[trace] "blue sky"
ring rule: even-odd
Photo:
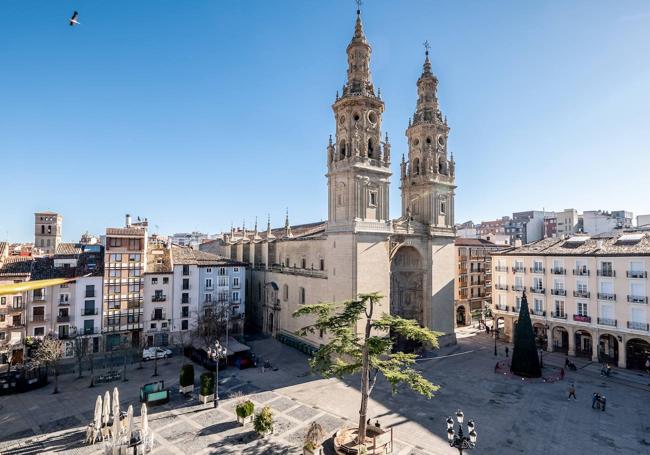
[[[163,234],[194,229],[215,232],[246,220],[249,227],[257,215],[264,224],[269,211],[274,225],[281,225],[287,206],[293,224],[326,218],[326,144],[334,126],[330,105],[345,80],[346,46],[352,36],[355,5],[351,0],[322,1],[98,0],[3,0],[0,4],[0,148],[3,196],[0,200],[0,238],[28,241],[33,237],[33,211],[52,210],[64,214],[64,239],[75,240],[83,232],[103,233],[106,226],[121,225],[125,213],[147,217]],[[416,100],[415,84],[423,61],[423,40],[430,40],[433,69],[439,79],[439,99],[451,127],[449,145],[457,161],[456,221],[488,219],[526,209],[625,209],[650,214],[648,172],[650,161],[650,6],[647,1],[414,1],[367,0],[362,10],[366,34],[373,48],[371,68],[386,105],[382,126],[391,138],[393,157],[391,216],[400,215],[398,157],[407,150],[404,132]],[[81,26],[70,28],[65,21],[76,8]]]

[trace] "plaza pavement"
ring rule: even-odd
[[[460,332],[458,345],[436,351],[417,363],[425,376],[442,387],[433,399],[427,400],[403,388],[394,396],[385,382],[379,382],[370,400],[369,417],[395,429],[395,454],[457,454],[446,442],[445,418],[459,408],[463,409],[467,419],[475,419],[478,438],[477,454],[650,454],[649,377],[638,373],[615,369],[611,379],[599,376],[600,365],[578,359],[578,371],[567,373],[564,381],[549,383],[524,381],[494,372],[493,340],[468,328]],[[250,342],[257,355],[269,360],[277,371],[227,369],[221,376],[221,397],[237,391],[250,395],[258,410],[264,403],[272,407],[276,417],[275,435],[263,440],[257,439],[250,425],[244,428],[235,423],[232,400],[222,400],[218,410],[197,405],[197,400],[184,400],[177,392],[180,357],[159,364],[159,370],[167,385],[174,390],[172,403],[150,408],[150,423],[155,435],[155,454],[266,454],[301,453],[302,439],[310,421],[319,421],[328,432],[356,422],[359,401],[358,378],[324,379],[310,374],[304,355],[271,339]],[[0,453],[17,454],[40,453],[101,453],[101,446],[82,447],[83,427],[92,417],[96,394],[105,392],[107,385],[89,390],[87,377],[78,381],[71,375],[61,377],[59,395],[51,395],[52,386],[24,394],[0,397]],[[144,370],[129,369],[127,383],[115,382],[108,385],[120,387],[122,409],[131,402],[139,415],[138,386],[151,380],[152,364],[147,364]],[[591,409],[591,394],[595,391],[604,393],[608,400],[606,413]],[[558,354],[545,354],[546,373],[550,375],[563,364],[564,357]],[[567,389],[571,381],[576,384],[578,401],[567,401]],[[504,345],[499,343],[499,360],[504,361]]]

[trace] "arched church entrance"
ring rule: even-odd
[[[263,332],[268,335],[275,336],[277,332],[278,321],[280,309],[281,310],[278,295],[279,286],[274,282],[270,282],[265,284],[265,293],[263,307]]]
[[[408,319],[416,320],[420,325],[424,327],[424,287],[425,279],[423,260],[420,254],[413,246],[403,246],[396,252],[391,261],[391,283],[390,308],[391,314]],[[419,343],[396,336],[395,349],[410,352],[420,347]]]
[[[650,358],[650,343],[641,339],[636,338],[628,341],[626,345],[626,354],[627,368],[640,370],[645,369],[646,360]]]

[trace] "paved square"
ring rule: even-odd
[[[564,381],[555,382],[525,381],[494,372],[493,342],[482,334],[460,338],[458,346],[445,348],[418,362],[418,368],[441,389],[431,401],[402,388],[394,396],[385,382],[379,382],[369,403],[369,417],[395,429],[395,455],[456,454],[446,443],[445,418],[459,408],[476,421],[479,454],[563,454],[567,453],[620,454],[650,454],[650,421],[647,403],[650,396],[650,379],[634,372],[616,369],[611,379],[599,376],[599,366],[585,361],[578,361],[578,371],[568,373]],[[306,356],[272,340],[250,343],[256,352],[272,362],[277,371],[255,369],[243,370],[229,369],[221,373],[220,390],[222,398],[217,409],[180,396],[177,391],[180,357],[159,366],[161,377],[173,392],[171,403],[150,408],[150,426],[155,434],[154,454],[223,454],[227,455],[300,454],[305,434],[310,423],[317,420],[330,435],[342,426],[355,425],[358,414],[358,378],[324,379],[307,374]],[[129,383],[118,382],[88,389],[88,378],[60,377],[61,394],[51,395],[51,386],[24,394],[2,397],[0,419],[0,454],[52,453],[100,454],[102,445],[86,446],[82,444],[84,423],[90,421],[96,395],[119,386],[123,410],[130,404],[134,405],[137,426],[139,422],[138,386],[151,380],[151,364],[144,369],[129,371]],[[227,398],[236,393],[243,393],[254,402],[257,411],[266,404],[272,408],[276,421],[274,434],[263,439],[257,437],[251,424],[240,426],[234,418],[235,398]],[[595,391],[603,393],[609,398],[606,412],[591,410],[591,394]],[[544,357],[548,373],[563,362],[561,355],[549,354]],[[567,389],[570,382],[577,384],[578,401],[567,401]],[[326,445],[326,453],[332,454],[331,439]],[[197,366],[197,379],[202,370]]]

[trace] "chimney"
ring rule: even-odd
[[[515,239],[513,245],[515,247],[521,247],[522,245],[522,240],[520,239]]]
[[[126,214],[125,219],[126,228],[131,227],[131,216],[130,214]]]

